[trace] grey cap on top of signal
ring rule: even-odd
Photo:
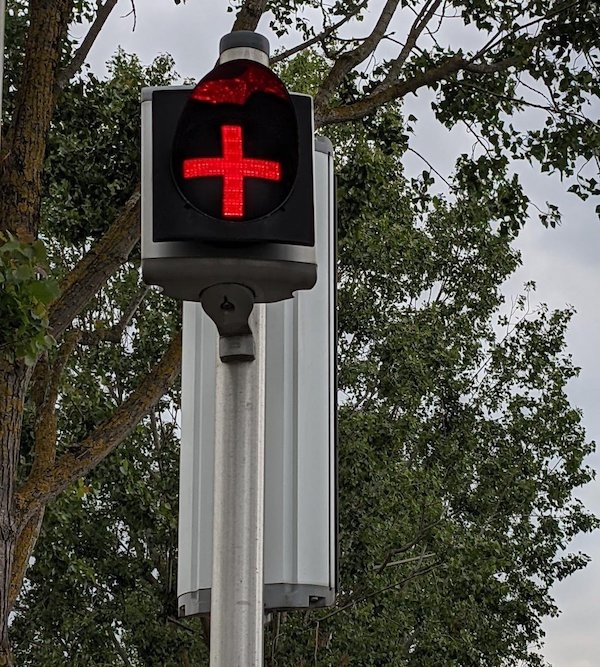
[[[241,59],[253,60],[268,66],[269,62],[270,47],[268,39],[264,36],[258,33],[251,31],[236,31],[225,35],[221,38],[219,48],[220,55],[219,62],[221,64],[232,60]]]

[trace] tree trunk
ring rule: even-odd
[[[3,418],[0,422],[0,667],[7,667],[13,665],[8,636],[8,618],[11,611],[11,606],[9,594],[17,534],[14,500],[15,489],[17,480],[17,470],[25,394],[29,378],[28,368],[21,362],[11,363],[5,359],[0,358],[0,414]]]
[[[29,4],[29,24],[21,79],[18,84],[12,118],[2,145],[0,165],[0,231],[10,231],[22,241],[28,242],[37,238],[41,197],[41,179],[48,132],[55,103],[57,68],[74,0],[32,0]],[[0,667],[13,665],[8,636],[8,619],[11,609],[11,582],[18,532],[15,504],[15,492],[25,394],[30,377],[30,370],[20,361],[10,361],[11,349],[0,349]]]
[[[2,201],[0,205],[0,229],[7,229],[24,241],[30,241],[37,237],[41,198],[41,181],[48,131],[55,103],[56,72],[72,6],[72,0],[32,0],[29,9],[30,24],[26,44],[23,74],[16,93],[14,114],[3,142],[3,158],[0,164],[0,184],[2,192]]]

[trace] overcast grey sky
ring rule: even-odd
[[[600,264],[597,257],[600,244],[600,226],[594,214],[594,204],[582,203],[572,195],[560,195],[563,187],[557,179],[535,177],[532,169],[531,174],[522,172],[530,190],[542,205],[548,198],[561,206],[564,216],[563,225],[555,230],[546,230],[534,219],[526,226],[517,243],[523,254],[523,267],[505,286],[506,297],[516,296],[526,280],[536,280],[537,290],[534,301],[544,302],[554,309],[572,305],[578,310],[568,333],[569,350],[582,370],[580,378],[568,387],[572,403],[582,409],[589,439],[600,439],[600,356],[596,350],[600,336],[599,290],[600,286]],[[203,0],[187,0],[187,4],[175,6],[173,0],[157,0],[137,4],[137,25],[134,33],[132,16],[122,17],[132,8],[130,3],[120,0],[88,59],[96,71],[102,71],[104,63],[120,44],[126,52],[136,53],[146,65],[159,53],[170,53],[175,59],[177,72],[184,77],[199,79],[212,67],[218,55],[219,38],[230,29],[234,15],[226,11],[228,3]],[[600,631],[598,620],[600,613],[600,534],[579,538],[574,546],[592,556],[592,561],[587,568],[556,587],[557,600],[563,611],[560,617],[546,621],[547,645],[544,654],[554,667],[597,667],[600,663]],[[462,152],[441,129],[429,128],[419,149],[442,168],[454,154]],[[600,485],[595,482],[584,489],[580,496],[589,508],[600,515]],[[278,46],[276,38],[264,27],[263,32],[270,38],[272,49]],[[600,469],[600,457],[596,454],[591,461],[596,469]],[[361,27],[361,34],[368,34],[368,19]],[[438,149],[445,145],[445,154]]]

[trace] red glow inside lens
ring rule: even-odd
[[[206,157],[186,159],[183,162],[183,179],[219,176],[223,178],[222,212],[223,218],[241,218],[244,214],[244,178],[255,178],[276,181],[281,181],[281,163],[275,161],[243,157],[243,136],[241,126],[224,125],[221,129],[222,149],[222,157]]]
[[[192,99],[203,102],[208,102],[213,104],[228,103],[240,105],[244,105],[251,96],[257,92],[271,94],[284,99],[289,97],[284,85],[274,73],[259,63],[248,62],[241,73],[234,77],[210,79],[210,75],[198,83],[191,95]],[[218,67],[216,72],[221,71]]]

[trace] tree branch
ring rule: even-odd
[[[448,59],[437,67],[427,70],[407,81],[403,81],[389,86],[378,92],[374,92],[357,102],[347,105],[328,109],[316,108],[315,113],[315,123],[318,128],[325,125],[352,120],[359,120],[381,106],[393,100],[402,98],[408,94],[416,91],[422,87],[432,85],[461,70],[468,63],[459,52]]]
[[[185,624],[172,616],[168,616],[166,621],[173,625],[184,630],[189,633],[195,635],[196,633],[196,629],[190,627]]]
[[[569,10],[580,4],[581,0],[575,0],[572,2],[562,6],[542,16],[537,17],[522,25],[517,25],[503,35],[498,33],[492,38],[473,56],[473,60],[479,59],[488,52],[495,46],[504,42],[510,41],[511,38],[516,36],[520,32],[539,23],[554,17],[561,13]],[[539,40],[541,35],[537,35]]]
[[[45,369],[36,377],[36,387],[32,393],[36,407],[36,416],[34,428],[34,458],[30,475],[40,475],[45,473],[54,463],[56,451],[57,428],[56,405],[61,377],[66,364],[69,358],[80,339],[81,335],[79,331],[72,331],[66,336],[65,340],[61,346],[56,360],[52,367],[48,367],[47,362],[42,362],[41,368]],[[43,383],[43,387],[39,386]]]
[[[49,471],[54,463],[56,454],[57,427],[56,406],[60,381],[64,368],[72,352],[80,338],[80,332],[71,331],[65,338],[54,364],[50,367],[46,361],[38,363],[35,373],[35,379],[32,397],[36,407],[36,417],[34,427],[34,457],[30,476],[43,476]],[[45,508],[41,506],[30,518],[18,533],[9,591],[9,603],[12,608],[21,589],[27,568],[41,529]]]
[[[441,523],[443,519],[443,514],[440,518],[422,527],[410,541],[402,546],[394,549],[387,554],[380,565],[373,567],[381,573],[384,568],[388,566],[392,558],[393,557],[403,553],[406,553],[411,550],[435,527]],[[419,556],[415,559],[418,560],[423,556]]]
[[[386,562],[378,565],[373,565],[372,569],[378,571],[380,574],[385,568],[397,566],[414,562],[419,562],[425,559],[433,557],[437,554],[434,553],[430,553],[421,555],[403,559],[395,561]]]
[[[365,60],[375,49],[383,37],[398,6],[400,0],[387,0],[382,10],[378,20],[371,34],[366,38],[354,49],[339,56],[329,73],[315,98],[315,108],[323,108],[333,95],[336,88],[352,69]]]
[[[78,331],[81,335],[81,344],[88,346],[95,346],[102,342],[118,343],[120,342],[127,327],[130,323],[134,315],[150,289],[147,285],[143,285],[133,297],[125,308],[119,321],[109,328],[99,328],[92,331]]]
[[[428,0],[421,9],[409,31],[406,41],[399,55],[392,63],[389,71],[386,77],[376,90],[381,89],[395,81],[398,77],[403,66],[415,45],[418,39],[443,0]]]
[[[19,533],[16,544],[8,596],[10,608],[13,608],[15,602],[22,587],[23,581],[33,550],[38,538],[41,528],[45,511],[41,508],[33,514]]]
[[[117,652],[123,663],[126,667],[132,667],[132,663],[131,663],[127,654],[124,648],[114,632],[114,630],[109,630],[110,638]]]
[[[408,146],[407,151],[415,155],[425,163],[431,171],[432,171],[445,183],[448,188],[452,187],[450,182],[445,178],[441,172],[434,167],[423,155],[414,149]]]
[[[37,237],[41,200],[41,176],[43,168],[48,132],[55,105],[54,91],[61,49],[71,14],[72,0],[30,0],[29,7],[29,20],[22,76],[17,89],[13,116],[3,144],[3,157],[0,163],[0,229],[7,229],[24,241],[30,241]]]
[[[15,504],[18,524],[22,529],[31,518],[77,479],[84,476],[110,453],[124,439],[130,434],[139,422],[157,403],[180,373],[181,359],[181,335],[179,332],[173,339],[164,356],[144,378],[139,386],[113,413],[107,420],[100,425],[80,444],[72,447],[58,459],[52,468],[44,474],[30,475],[16,493]]]
[[[593,124],[593,121],[582,116],[553,106],[538,104],[519,97],[513,97],[497,93],[464,81],[459,81],[458,85],[490,96],[500,100],[509,102],[517,106],[523,106],[543,110],[550,114],[565,117],[570,117],[576,120],[586,122]]]
[[[70,63],[59,72],[57,77],[56,86],[58,89],[62,89],[80,69],[86,58],[99,33],[103,27],[111,12],[119,0],[106,0],[98,9],[94,20],[83,40],[74,55]]]
[[[436,562],[426,567],[414,571],[409,575],[394,583],[352,600],[348,603],[324,616],[318,619],[319,623],[329,619],[361,602],[363,602],[389,590],[402,587],[413,580],[432,571],[441,565],[443,561],[436,561]]]
[[[140,184],[126,203],[122,211],[103,237],[96,242],[85,256],[67,275],[61,285],[61,295],[51,306],[49,315],[50,325],[50,332],[55,338],[59,338],[77,315],[115,271],[125,262],[140,236]]]
[[[484,75],[490,74],[507,69],[521,62],[524,56],[523,54],[494,63],[476,63],[466,59],[460,51],[438,66],[425,71],[409,80],[396,83],[383,88],[379,87],[359,101],[348,105],[328,109],[324,111],[318,108],[315,112],[315,123],[317,127],[334,123],[361,119],[381,106],[391,101],[399,99],[425,86],[430,86],[443,80],[462,70]]]
[[[355,16],[368,4],[368,0],[363,0],[356,8],[355,10],[336,23],[326,28],[320,33],[314,37],[306,41],[271,58],[270,62],[273,64],[282,61],[315,44],[322,41],[337,30]]]
[[[266,0],[245,0],[237,15],[231,31],[246,30],[255,31],[261,17],[266,12]]]
[[[497,62],[477,62],[501,39],[497,36],[470,58],[464,58],[461,52],[456,54],[437,67],[426,71],[408,80],[394,83],[389,75],[393,72],[397,77],[403,63],[416,43],[416,39],[439,4],[439,0],[435,0],[425,14],[421,11],[414,23],[406,43],[385,80],[375,88],[373,92],[353,104],[326,109],[325,105],[330,100],[334,90],[341,80],[356,64],[343,64],[344,55],[335,64],[315,100],[315,123],[317,127],[339,122],[358,120],[371,113],[382,105],[416,91],[423,86],[432,85],[462,70],[477,74],[486,75],[506,70],[520,64],[529,57],[536,45],[540,43],[543,35],[538,35],[528,40],[527,48],[522,50],[519,55],[509,57]],[[545,19],[548,19],[576,5],[577,1],[517,28],[506,35],[511,35]],[[336,68],[341,75],[338,81],[333,75]],[[355,53],[365,45],[366,41],[350,54]],[[389,81],[387,86],[384,81]]]
[[[467,71],[479,74],[491,74],[505,70],[520,63],[523,59],[523,55],[521,53],[519,56],[515,56],[493,63],[481,63],[469,62],[464,65],[463,69]],[[532,40],[531,48],[527,50],[530,53],[534,45]]]

